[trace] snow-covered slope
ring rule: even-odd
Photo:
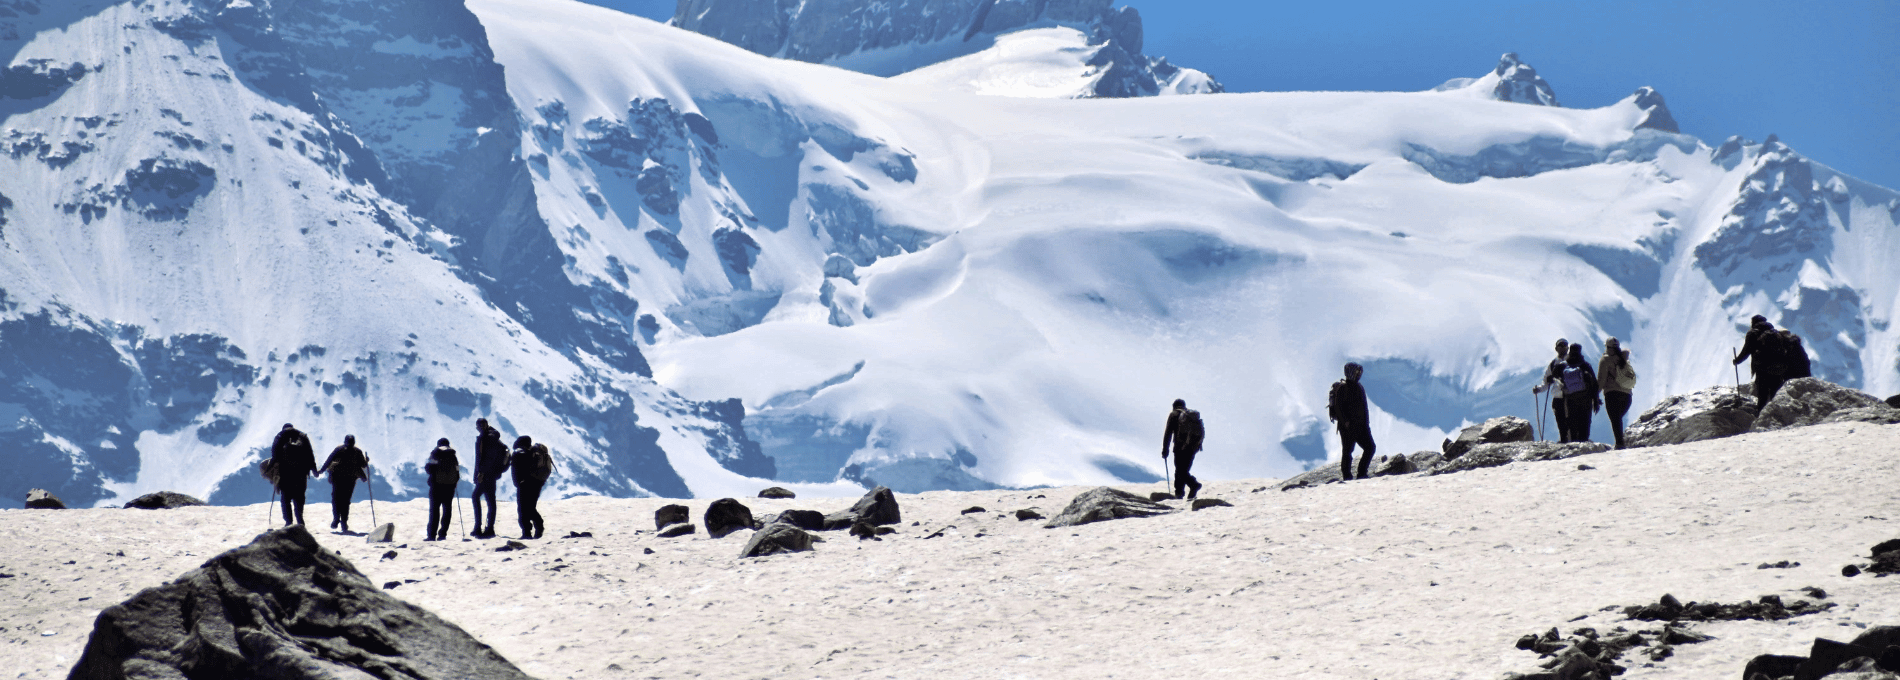
[[[890,2],[864,2],[860,0],[816,0],[794,3],[765,0],[681,0],[670,24],[724,40],[759,54],[835,66],[874,75],[892,76],[930,67],[937,72],[912,81],[934,82],[965,91],[1035,97],[1127,97],[1221,92],[1223,87],[1210,75],[1143,54],[1143,26],[1134,7],[1114,7],[1110,0],[901,0]],[[959,62],[946,70],[933,67],[944,62]]]
[[[1673,132],[1659,94],[1645,88],[1611,107],[1577,110],[1435,93],[1263,93],[1083,101],[990,97],[761,55],[700,35],[568,0],[473,0],[465,13],[423,1],[0,2],[5,71],[0,244],[0,442],[23,462],[0,473],[0,494],[47,486],[79,505],[165,487],[238,503],[270,493],[246,468],[284,420],[299,423],[325,447],[354,432],[403,494],[418,490],[417,464],[438,435],[463,443],[477,415],[551,443],[563,461],[555,483],[571,494],[742,495],[777,479],[807,494],[851,494],[870,482],[912,491],[1158,479],[1161,420],[1174,397],[1202,411],[1210,433],[1196,472],[1212,479],[1286,475],[1334,454],[1321,400],[1343,361],[1364,363],[1382,450],[1426,449],[1460,424],[1506,413],[1532,416],[1527,387],[1558,335],[1591,344],[1622,337],[1641,375],[1635,406],[1731,379],[1726,361],[1750,314],[1763,313],[1805,335],[1819,376],[1881,395],[1900,391],[1900,281],[1891,276],[1900,194],[1843,176],[1773,140],[1709,145]]]

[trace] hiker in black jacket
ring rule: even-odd
[[[426,541],[437,541],[446,539],[451,521],[456,488],[459,483],[460,468],[457,454],[447,438],[440,438],[424,466],[429,492],[429,520]]]
[[[359,479],[367,480],[366,470],[368,465],[368,458],[364,452],[355,446],[354,435],[346,435],[344,443],[335,448],[318,471],[319,475],[326,472],[332,488],[332,507],[333,519],[330,526],[334,530],[340,528],[343,533],[349,533],[348,522],[354,487]]]
[[[1584,357],[1581,344],[1572,343],[1569,349],[1561,375],[1561,380],[1567,425],[1561,429],[1565,436],[1562,442],[1585,442],[1590,440],[1591,418],[1602,406],[1598,381],[1593,368]]]
[[[538,512],[538,500],[546,480],[544,468],[540,459],[546,455],[547,449],[544,445],[534,444],[530,436],[522,435],[515,441],[510,466],[517,494],[517,508],[518,520],[524,540],[541,538],[544,529],[542,517]]]
[[[491,428],[485,418],[476,420],[478,435],[475,448],[474,473],[472,499],[475,529],[470,535],[480,538],[493,537],[496,517],[496,491],[499,478],[509,467],[509,454],[498,430]],[[483,523],[483,498],[487,504],[487,523]]]
[[[1329,392],[1328,407],[1329,419],[1336,423],[1342,446],[1341,475],[1342,480],[1354,480],[1352,460],[1355,446],[1363,448],[1358,468],[1358,479],[1369,479],[1370,464],[1376,450],[1369,423],[1369,409],[1364,389],[1360,381],[1364,368],[1358,363],[1347,363],[1344,367],[1344,378],[1334,383]]]
[[[1191,474],[1191,467],[1204,439],[1204,426],[1197,411],[1189,410],[1183,399],[1175,399],[1165,428],[1161,455],[1165,462],[1169,455],[1171,444],[1175,460],[1175,466],[1173,494],[1177,498],[1194,498],[1203,485]]]
[[[1548,363],[1539,383],[1533,386],[1533,394],[1540,394],[1546,390],[1552,390],[1550,408],[1552,412],[1552,420],[1559,432],[1559,441],[1567,441],[1565,435],[1568,421],[1564,404],[1561,377],[1562,369],[1566,363],[1570,344],[1565,338],[1559,338],[1555,344],[1555,357]]]
[[[1774,327],[1764,316],[1756,315],[1751,318],[1751,327],[1745,337],[1744,345],[1732,362],[1736,365],[1752,357],[1751,367],[1757,400],[1756,409],[1757,415],[1789,379],[1811,376],[1809,361],[1798,336]]]
[[[304,523],[303,513],[308,480],[316,475],[316,465],[313,450],[308,437],[289,423],[285,423],[273,443],[271,459],[277,473],[277,486],[281,494],[281,507],[285,525]]]

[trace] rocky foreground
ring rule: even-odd
[[[1700,442],[1516,462],[1437,475],[1410,474],[1282,492],[1270,479],[1209,483],[1199,510],[1183,500],[1147,500],[1158,488],[1131,486],[1091,495],[1125,505],[1120,518],[1066,526],[1058,520],[1087,488],[896,494],[897,522],[810,532],[810,549],[750,558],[739,556],[764,531],[731,525],[731,504],[687,501],[687,520],[701,529],[666,539],[655,515],[674,500],[584,498],[543,502],[549,538],[538,541],[420,541],[424,503],[380,504],[376,513],[399,527],[393,544],[315,530],[312,550],[361,574],[315,590],[365,603],[367,591],[422,608],[533,677],[1147,677],[1158,673],[1319,678],[1578,678],[1620,670],[1629,678],[1737,678],[1752,661],[1795,674],[1803,660],[1843,649],[1816,642],[1854,643],[1900,621],[1900,592],[1869,548],[1900,536],[1900,427],[1855,422],[1791,428]],[[79,664],[103,608],[152,599],[151,591],[250,541],[265,528],[268,508],[187,506],[170,509],[17,510],[0,512],[0,664],[27,677],[62,677]],[[842,518],[861,499],[735,498],[757,522],[798,510]],[[282,591],[214,563],[210,573],[260,592]],[[290,607],[306,624],[284,628],[293,636],[339,638],[308,626],[328,619]],[[1870,656],[1850,678],[1890,677]]]

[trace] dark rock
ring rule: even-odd
[[[879,526],[875,528],[875,534],[878,536],[882,536],[891,535],[897,533],[897,529],[887,526]]]
[[[382,590],[392,590],[403,584],[399,581],[388,581],[382,584]]]
[[[1389,457],[1382,456],[1375,463],[1372,468],[1374,476],[1378,477],[1399,475],[1415,473],[1443,459],[1442,452],[1421,451],[1410,454],[1395,454]]]
[[[1610,445],[1596,442],[1587,442],[1563,444],[1552,442],[1520,442],[1514,443],[1481,444],[1455,459],[1448,458],[1426,471],[1427,475],[1439,475],[1504,465],[1515,462],[1560,460],[1612,450]]]
[[[1774,569],[1784,569],[1798,567],[1800,563],[1783,560],[1775,563],[1762,563],[1757,566],[1757,570]]]
[[[510,540],[502,546],[495,549],[496,552],[506,552],[524,550],[528,547],[520,541]]]
[[[1797,669],[1794,674],[1795,680],[1816,680],[1832,673],[1844,663],[1859,657],[1870,656],[1870,652],[1877,653],[1856,645],[1815,637],[1807,658]]]
[[[1133,517],[1146,517],[1169,513],[1173,510],[1128,492],[1110,487],[1099,487],[1078,494],[1059,515],[1044,525],[1047,528],[1066,527],[1101,521]]]
[[[1882,425],[1900,424],[1900,410],[1884,405],[1876,406],[1847,408],[1833,412],[1821,420],[1821,424],[1841,422],[1859,422]]]
[[[191,496],[171,491],[160,491],[141,496],[127,503],[123,507],[129,509],[169,509],[194,506],[205,506],[205,502]]]
[[[1802,663],[1806,661],[1806,657],[1778,655],[1759,655],[1748,662],[1745,666],[1743,676],[1745,680],[1752,680],[1758,676],[1765,677],[1774,680],[1794,675]]]
[[[1631,447],[1656,446],[1721,438],[1747,432],[1754,421],[1755,398],[1751,395],[1728,385],[1708,388],[1687,394],[1668,397],[1644,412],[1628,425],[1625,436],[1627,445]]]
[[[1517,640],[1515,647],[1520,650],[1533,650],[1539,641],[1537,634],[1526,634]]]
[[[774,554],[807,551],[812,550],[813,538],[811,534],[800,528],[784,523],[777,523],[766,526],[752,535],[740,553],[740,558],[765,556]]]
[[[1692,644],[1710,641],[1714,637],[1701,633],[1672,625],[1664,626],[1663,634],[1659,636],[1662,643],[1671,645]]]
[[[1891,539],[1877,544],[1870,549],[1870,557],[1876,557],[1889,552],[1900,551],[1900,539]]]
[[[1502,416],[1462,429],[1456,437],[1444,440],[1441,450],[1445,459],[1454,459],[1464,454],[1479,444],[1494,443],[1529,442],[1535,439],[1534,427],[1528,420],[1515,416]]]
[[[693,534],[696,532],[696,525],[689,522],[680,522],[668,526],[659,530],[658,536],[664,538],[669,538]]]
[[[1866,571],[1877,574],[1889,574],[1900,573],[1900,551],[1888,551],[1879,554],[1874,558],[1874,562],[1866,567]]]
[[[1843,577],[1853,577],[1858,575],[1862,571],[1855,565],[1849,564],[1843,567],[1841,571]]]
[[[893,492],[888,487],[878,486],[863,497],[849,509],[825,516],[824,526],[826,530],[845,529],[861,521],[874,525],[882,525],[897,524],[901,522],[901,513]]]
[[[1588,471],[1595,470],[1595,467],[1587,464],[1580,464],[1577,466],[1577,470],[1582,471]]]
[[[1323,462],[1313,469],[1279,483],[1278,488],[1282,491],[1311,488],[1341,480],[1339,467],[1336,462],[1330,463]]]
[[[1176,496],[1170,492],[1151,492],[1148,497],[1151,502],[1159,503],[1163,501],[1171,500],[1175,500]]]
[[[389,560],[397,558],[400,554],[394,550],[389,550],[382,554],[381,560]]]
[[[1884,400],[1884,401],[1888,406],[1896,409],[1900,409],[1900,395],[1893,395]]]
[[[393,523],[385,523],[369,531],[365,538],[367,543],[381,543],[394,542],[395,527]]]
[[[809,531],[823,530],[824,526],[824,514],[811,510],[788,510],[777,514],[775,522],[787,524]],[[773,522],[763,522],[768,525]]]
[[[960,514],[964,514],[964,515],[987,512],[987,510],[980,506],[974,506],[962,510]]]
[[[84,652],[69,678],[325,678],[358,677],[434,679],[465,678],[529,678],[490,647],[429,612],[387,595],[335,552],[323,549],[302,525],[265,533],[251,543],[225,553],[164,586],[149,589],[100,613]]]
[[[66,509],[67,507],[59,498],[50,492],[43,489],[29,489],[25,501],[25,509]]]
[[[1829,596],[1823,589],[1810,586],[1800,589],[1806,594],[1815,599],[1825,599]]]
[[[1900,626],[1877,626],[1867,629],[1849,643],[1870,650],[1884,650],[1890,647],[1900,646]]]
[[[571,531],[565,536],[561,538],[566,539],[590,538],[594,535],[589,531],[575,532]]]
[[[650,547],[646,547],[641,550],[643,550],[642,554],[650,555],[656,553]]]
[[[690,510],[686,505],[670,504],[658,509],[655,514],[655,521],[656,531],[671,525],[688,522],[690,518]]]
[[[708,535],[713,538],[721,538],[739,529],[753,529],[757,526],[749,509],[734,498],[722,498],[711,503],[704,514],[703,519]]]
[[[1195,511],[1212,507],[1232,507],[1231,503],[1221,499],[1215,498],[1195,498],[1191,504],[1191,509]]]
[[[768,499],[789,499],[796,498],[795,493],[782,487],[770,487],[759,492],[758,497]]]
[[[1018,509],[1014,514],[1019,521],[1024,521],[1038,519],[1044,519],[1044,516],[1033,509]]]
[[[1817,424],[1832,414],[1845,409],[1885,406],[1880,400],[1864,393],[1815,378],[1797,378],[1786,382],[1762,410],[1750,429],[1757,432]]]
[[[873,539],[877,537],[876,527],[870,524],[864,522],[860,522],[853,525],[850,529],[849,534],[862,540],[869,539]]]

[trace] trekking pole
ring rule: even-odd
[[[1733,361],[1735,357],[1739,356],[1739,351],[1732,347],[1732,370],[1733,368],[1735,383],[1735,391],[1738,397],[1740,396],[1739,381],[1739,366],[1738,362]]]
[[[273,484],[271,500],[267,505],[266,516],[267,521],[266,530],[270,531],[271,522],[270,517],[272,509],[276,504],[277,490],[276,486]]]
[[[1174,486],[1171,479],[1171,471],[1169,468],[1169,462],[1164,454],[1164,479],[1167,484],[1165,491],[1172,494],[1174,490]]]
[[[465,529],[467,528],[463,524],[462,514],[457,514],[458,531],[460,532],[462,540],[467,543],[470,539]],[[458,500],[460,499],[459,492],[454,496]],[[450,509],[453,510],[453,505]]]
[[[366,465],[365,476],[365,484],[370,498],[372,513],[372,524],[375,526],[381,526],[376,516],[373,488],[373,477]]]

